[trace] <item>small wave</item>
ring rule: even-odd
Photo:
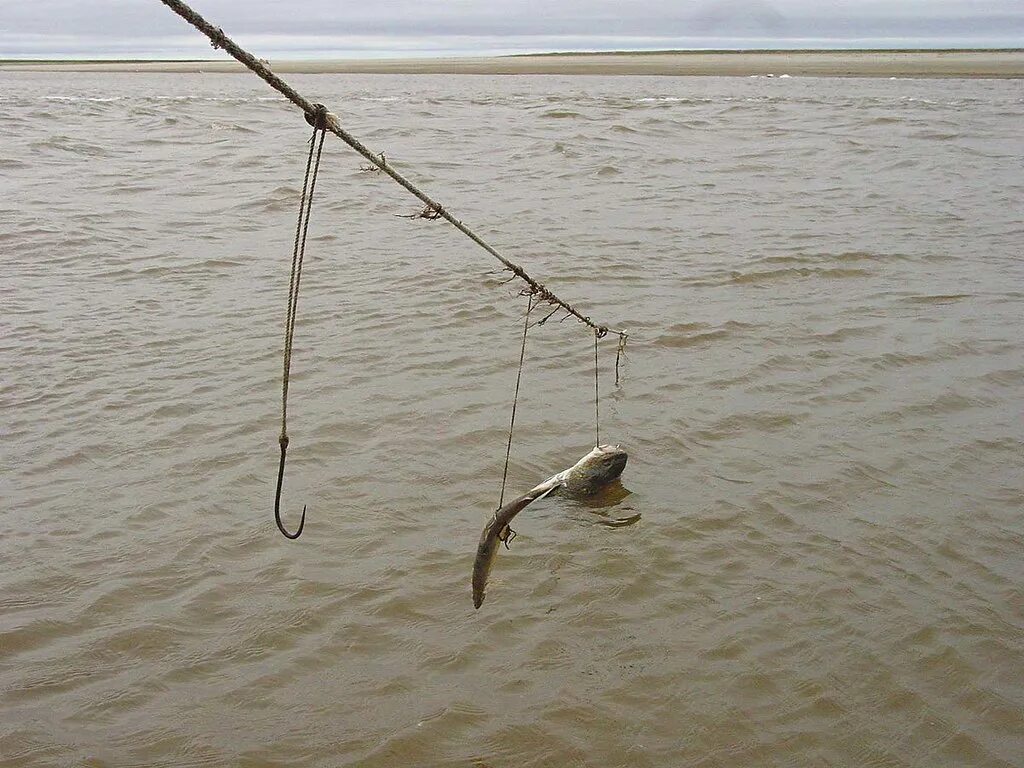
[[[750,432],[774,432],[787,429],[799,423],[807,415],[800,413],[783,413],[764,411],[730,415],[719,420],[698,433],[702,438],[711,442]]]
[[[703,323],[683,323],[669,326],[666,331],[651,342],[653,346],[657,346],[673,348],[682,348],[708,344],[731,337],[755,327],[754,325],[730,320],[717,327],[713,327]]]
[[[38,101],[72,102],[101,103],[115,102],[127,99],[129,97],[123,96],[97,97],[86,96],[43,95],[34,98]]]
[[[940,304],[953,303],[972,296],[972,294],[941,294],[937,295],[925,295],[908,297],[906,300],[911,303],[926,304]]]
[[[762,257],[756,260],[755,263],[776,264],[803,264],[814,263],[820,259],[818,257],[807,255],[775,255]]]
[[[643,97],[635,100],[640,103],[712,103],[713,99],[670,96],[662,96],[660,97]]]
[[[889,352],[881,355],[870,362],[871,366],[877,370],[891,370],[924,364],[932,362],[932,358],[922,355],[907,353]]]
[[[225,131],[233,131],[248,134],[256,134],[260,132],[243,125],[234,123],[213,123],[209,126],[212,130]]]
[[[933,398],[929,401],[911,404],[903,407],[901,415],[919,415],[933,417],[939,414],[946,414],[960,412],[976,406],[985,404],[986,400],[980,397],[970,398],[955,392],[948,392]]]
[[[876,261],[904,261],[910,259],[908,255],[893,253],[876,253],[864,251],[849,251],[836,254],[830,256],[834,261],[843,262]]]
[[[963,135],[956,132],[945,132],[930,130],[915,132],[911,137],[918,139],[922,139],[938,141],[948,141],[959,138]]]
[[[93,144],[61,135],[32,142],[30,146],[37,150],[54,150],[93,157],[111,157],[113,153],[100,144]]]
[[[236,104],[285,101],[284,96],[262,96],[240,97],[210,96],[178,95],[171,95],[153,95],[146,97],[144,101],[184,103],[202,102]]]
[[[571,149],[561,142],[555,142],[552,147],[552,151],[556,153],[561,154],[569,158],[577,158],[581,156],[579,152]]]
[[[1024,368],[1020,369],[1003,369],[990,371],[980,376],[978,379],[984,382],[1001,386],[1015,386],[1024,384]]]
[[[827,278],[836,279],[868,277],[871,273],[866,270],[851,268],[808,268],[795,267],[783,269],[748,272],[733,272],[724,283],[742,284],[752,284],[797,278]]]
[[[713,342],[728,338],[730,334],[727,330],[721,329],[703,333],[699,333],[691,335],[683,335],[663,334],[652,341],[652,345],[656,346],[674,348],[684,348],[709,344]]]
[[[872,335],[878,330],[877,326],[872,326],[868,327],[845,327],[826,333],[814,334],[815,340],[833,343],[840,342],[855,338],[859,338]]]

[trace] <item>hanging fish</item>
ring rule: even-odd
[[[572,467],[555,475],[496,511],[483,530],[475,559],[472,580],[474,605],[478,610],[484,601],[486,584],[500,543],[507,545],[516,534],[508,527],[512,519],[529,504],[559,489],[575,496],[584,496],[594,494],[620,477],[626,465],[628,457],[627,452],[617,445],[598,445]]]

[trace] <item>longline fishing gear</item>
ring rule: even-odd
[[[283,525],[280,514],[280,501],[288,443],[287,426],[287,397],[292,345],[303,257],[315,182],[325,135],[328,131],[337,136],[371,164],[361,170],[374,169],[384,173],[423,203],[424,209],[413,217],[430,220],[443,219],[499,261],[512,276],[525,282],[532,309],[543,302],[554,308],[537,326],[559,311],[592,329],[595,336],[595,366],[598,340],[610,332],[620,337],[616,360],[616,383],[618,383],[619,361],[628,335],[626,331],[595,322],[529,275],[522,267],[503,256],[474,231],[395,169],[387,160],[383,152],[374,153],[340,125],[338,119],[321,104],[314,103],[296,91],[273,72],[266,61],[257,58],[239,46],[220,29],[212,24],[181,0],[159,0],[165,5],[206,36],[214,48],[223,49],[300,109],[314,130],[312,135],[318,146],[314,157],[312,142],[307,167],[308,192],[304,183],[293,256],[286,325],[282,388],[282,426],[279,442],[281,452],[275,503],[275,521],[282,534],[291,539],[298,538],[304,528],[305,506],[297,530],[291,534]],[[595,401],[597,394],[597,380],[595,371]]]

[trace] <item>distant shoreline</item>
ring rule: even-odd
[[[692,55],[707,54],[736,55],[751,54],[764,55],[787,54],[873,54],[904,53],[1024,53],[1024,48],[871,48],[825,49],[810,48],[780,49],[760,48],[762,49],[666,49],[633,51],[627,50],[593,51],[559,51],[535,53],[511,54],[497,58],[539,57],[560,56],[605,56]]]
[[[915,49],[911,50],[868,49],[862,50],[772,50],[595,52],[585,53],[559,52],[491,57],[459,57],[404,59],[314,60],[275,60],[270,63],[278,73],[341,74],[614,75],[711,76],[782,75],[828,77],[997,78],[1024,78],[1024,49]],[[245,71],[241,64],[228,60],[0,60],[0,71],[225,73]]]

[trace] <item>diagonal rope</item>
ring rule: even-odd
[[[519,365],[517,374],[514,398],[512,407],[503,476],[498,509],[502,507],[507,478],[516,412],[518,396],[520,389],[521,378],[524,364],[527,334],[529,329],[529,317],[534,305],[534,295],[528,294],[528,307],[525,316]]]
[[[341,127],[334,115],[327,113],[325,118],[326,128],[340,138],[375,167],[382,171],[425,204],[424,218],[443,218],[503,264],[505,268],[528,284],[530,292],[542,300],[558,307],[581,322],[603,335],[609,332],[616,333],[624,340],[628,335],[622,330],[618,330],[596,323],[533,278],[521,267],[503,256],[466,225],[392,167],[382,156],[369,150],[365,145]],[[302,110],[309,119],[318,113],[318,107],[295,90],[269,69],[268,65],[240,47],[219,28],[210,23],[182,0],[159,0],[165,5],[209,38],[214,48],[222,48]]]

